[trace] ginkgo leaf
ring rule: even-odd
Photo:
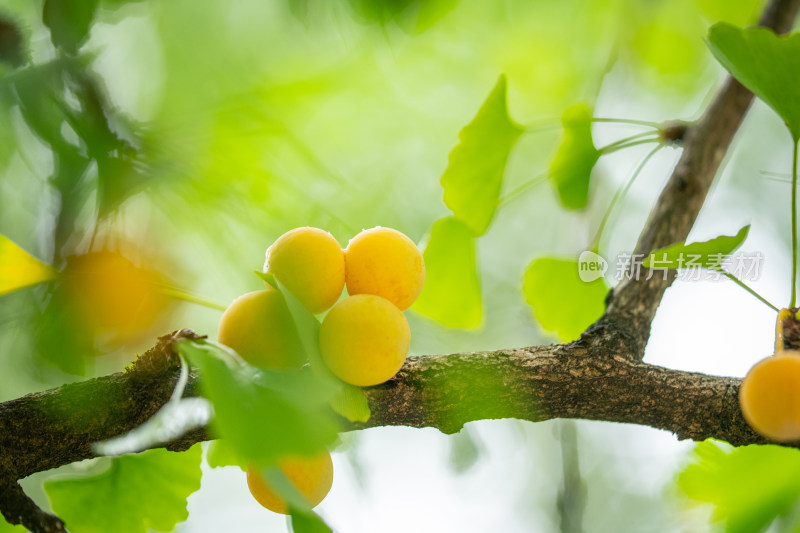
[[[466,329],[478,328],[482,320],[482,307],[481,288],[477,270],[475,247],[475,235],[465,224],[453,217],[445,217],[435,222],[423,254],[426,270],[426,279],[421,294],[411,309],[448,327]]]
[[[752,445],[733,448],[723,443],[708,440],[698,444],[694,452],[695,460],[679,475],[677,482],[679,489],[690,499],[714,505],[714,519],[725,523],[725,533],[748,533],[761,531],[776,518],[791,510],[800,495],[800,450],[772,445]]]
[[[720,268],[722,259],[737,249],[744,241],[749,233],[750,225],[746,225],[739,230],[735,236],[720,236],[706,241],[688,244],[684,242],[678,243],[653,251],[644,261],[643,265],[648,268],[653,267],[676,269],[685,267],[690,260],[693,267],[714,268]]]
[[[563,138],[550,167],[550,175],[557,190],[560,201],[565,208],[577,210],[585,208],[588,202],[591,173],[600,156],[600,152],[593,143],[591,127],[592,123],[592,111],[586,104],[576,104],[566,109],[562,116]]]
[[[271,464],[285,455],[311,455],[334,441],[340,428],[329,408],[328,402],[337,389],[334,385],[305,368],[301,369],[259,369],[246,364],[238,365],[227,364],[224,353],[218,353],[213,345],[186,341],[179,344],[178,351],[200,370],[202,394],[213,403],[215,417],[211,425],[216,437],[227,439],[241,461],[253,461],[263,464]]]
[[[4,235],[0,235],[0,295],[14,291],[18,289],[50,280],[56,276],[56,270],[29,254]]]
[[[797,74],[800,70],[800,33],[795,33],[785,36],[778,36],[770,29],[759,27],[744,29],[738,28],[727,23],[718,23],[709,30],[709,46],[716,59],[741,83],[766,103],[784,120],[795,142],[800,141],[800,79]]]
[[[330,401],[330,405],[335,412],[353,422],[365,422],[369,420],[371,413],[367,399],[364,393],[360,388],[350,384],[342,382],[341,387],[338,392],[334,394]]]
[[[364,394],[360,389],[339,379],[326,367],[320,350],[319,339],[320,322],[287,288],[273,277],[274,285],[283,293],[307,356],[311,364],[311,368],[319,378],[326,381],[330,387],[336,390],[329,399],[330,406],[337,413],[351,421],[366,422],[370,416],[370,409]],[[265,279],[269,284],[269,279]]]
[[[306,499],[291,482],[280,468],[273,466],[261,470],[263,477],[267,483],[287,504],[291,517],[291,525],[293,533],[331,533],[331,529],[325,523],[313,510]]]
[[[494,216],[499,200],[506,164],[511,151],[523,131],[508,115],[506,96],[506,77],[501,75],[494,88],[473,119],[459,134],[459,142],[449,155],[448,165],[441,178],[445,203],[452,211],[455,217],[465,224],[479,237],[487,230]]]
[[[605,298],[609,290],[602,277],[589,282],[581,281],[579,274],[579,264],[576,260],[552,257],[541,257],[531,262],[524,275],[522,288],[526,302],[531,306],[536,319],[544,330],[555,332],[563,342],[576,340],[583,331],[602,315],[605,308]]]
[[[213,468],[229,466],[235,466],[239,468],[243,471],[246,471],[247,465],[247,461],[240,458],[236,453],[235,449],[227,439],[217,439],[210,443],[206,456],[208,465]]]
[[[56,479],[45,482],[44,488],[55,513],[62,518],[71,533],[147,533],[151,528],[160,531],[171,531],[177,523],[186,520],[188,516],[186,498],[200,488],[201,472],[201,448],[199,444],[184,452],[170,452],[163,449],[155,449],[139,454],[114,458],[109,469],[97,475]]]

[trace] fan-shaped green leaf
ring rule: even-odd
[[[602,315],[605,307],[605,298],[609,290],[602,277],[589,282],[582,281],[579,276],[579,264],[576,260],[551,257],[542,257],[530,262],[523,279],[523,291],[526,302],[531,306],[535,317],[543,329],[556,333],[562,341],[571,341],[577,339],[583,331]]]
[[[413,307],[415,311],[432,319],[448,327],[470,329],[478,327],[482,320],[482,305],[480,281],[478,277],[475,250],[475,235],[465,224],[453,217],[446,217],[436,221],[432,228],[429,241],[423,253],[426,269],[426,279],[421,295]]]
[[[685,267],[688,261],[692,260],[692,266],[707,268],[719,268],[723,257],[732,253],[743,243],[749,233],[750,225],[746,225],[739,230],[735,236],[720,236],[706,241],[688,244],[684,242],[674,244],[654,251],[647,257],[643,263],[645,267],[654,267],[676,269]]]
[[[766,103],[783,119],[795,141],[800,140],[800,69],[800,32],[785,36],[778,36],[772,30],[760,27],[741,29],[726,23],[719,23],[711,27],[709,34],[709,45],[712,52],[719,62],[741,83]]]
[[[482,235],[488,229],[497,207],[507,160],[512,149],[521,134],[524,130],[509,117],[506,99],[506,77],[502,75],[473,120],[459,132],[459,144],[451,151],[447,168],[441,178],[445,203],[453,212],[455,217],[464,223],[477,235]]]
[[[677,478],[678,487],[690,499],[714,504],[714,519],[724,522],[726,533],[748,533],[761,531],[777,517],[786,513],[792,508],[800,495],[800,450],[778,446],[753,445],[735,448],[712,441],[705,441],[698,444],[694,452],[695,462],[687,467]]]
[[[233,366],[224,362],[225,354],[215,353],[215,348],[209,344],[186,342],[180,343],[178,350],[201,372],[201,390],[214,406],[215,416],[212,425],[215,435],[228,440],[241,461],[253,461],[263,464],[271,464],[281,457],[288,455],[311,455],[334,441],[339,429],[327,403],[336,391],[336,386],[307,369],[257,369],[248,365]]]
[[[70,533],[146,533],[150,528],[160,531],[171,531],[177,523],[185,520],[188,516],[186,498],[200,488],[201,472],[201,449],[198,444],[186,451],[178,453],[157,449],[134,455],[128,455],[115,458],[107,471],[94,476],[48,480],[44,487],[55,513],[63,519]]]
[[[563,206],[569,209],[582,209],[587,206],[591,173],[601,154],[592,141],[592,111],[586,104],[577,104],[568,108],[562,115],[563,137],[550,168],[550,175],[556,188],[560,200]]]

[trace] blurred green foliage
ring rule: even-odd
[[[61,287],[72,258],[116,252],[138,272],[152,272],[159,278],[146,286],[183,290],[224,303],[262,283],[249,272],[261,267],[265,247],[289,228],[306,225],[324,228],[344,239],[374,225],[394,226],[425,246],[429,281],[411,319],[413,352],[426,354],[514,346],[575,337],[600,314],[607,288],[601,279],[588,285],[577,280],[577,262],[560,257],[585,248],[616,187],[617,165],[594,170],[598,155],[592,136],[611,132],[589,123],[591,113],[583,111],[569,151],[559,144],[558,117],[577,100],[592,109],[654,121],[694,116],[721,73],[703,41],[708,26],[722,19],[741,26],[755,22],[762,0],[614,0],[553,2],[453,0],[240,1],[8,0],[0,9],[0,233],[60,272],[55,281],[0,297],[0,400],[87,376],[121,369],[158,334],[185,326],[213,335],[220,313],[171,301],[133,336],[117,323],[111,331],[80,327],[76,310],[92,298],[67,297]],[[276,393],[283,379],[267,373],[258,378],[224,367],[219,360],[199,355],[195,362],[208,377],[207,390],[224,422],[216,426],[237,452],[267,461],[289,450],[314,450],[332,441],[338,428],[325,417],[307,418],[310,410],[327,408],[327,396],[295,398]],[[492,396],[506,384],[490,377],[468,374],[459,382],[441,384],[440,394]],[[93,517],[68,484],[51,484],[55,511]],[[480,446],[463,437],[453,460],[465,469]],[[246,425],[281,404],[271,423],[286,426],[287,437],[275,439],[274,427]],[[554,159],[557,191],[536,186]],[[223,449],[208,459],[217,465],[239,462]],[[127,301],[106,288],[108,309]],[[620,240],[633,241],[638,229],[621,227]],[[631,208],[652,198],[636,197]]]
[[[69,526],[69,530],[76,533],[105,533],[112,531],[123,533],[146,533],[151,528],[161,531],[169,531],[188,516],[185,498],[200,488],[201,471],[200,467],[202,452],[199,444],[180,454],[156,448],[139,454],[121,456],[114,459],[109,469],[95,476],[74,477],[50,480],[44,485],[54,510]]]

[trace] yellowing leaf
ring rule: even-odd
[[[0,295],[4,294],[32,285],[53,279],[57,272],[50,266],[37,259],[25,251],[7,237],[0,235]]]
[[[483,234],[489,227],[498,204],[506,164],[511,150],[523,131],[508,115],[506,96],[506,79],[503,74],[473,120],[459,132],[459,144],[451,151],[447,168],[441,178],[445,203],[453,212],[455,217],[464,223],[478,236]]]

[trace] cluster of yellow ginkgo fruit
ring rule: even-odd
[[[325,366],[342,381],[358,386],[373,386],[389,380],[400,370],[406,358],[410,342],[410,329],[403,311],[410,307],[421,292],[425,277],[423,257],[417,247],[405,234],[389,228],[377,227],[363,231],[354,237],[344,250],[330,233],[310,226],[289,231],[277,239],[267,250],[264,272],[272,275],[312,314],[326,313],[319,330],[319,348]],[[265,289],[245,294],[233,301],[223,314],[218,331],[219,342],[233,349],[250,364],[266,368],[289,368],[302,366],[306,361],[303,343],[283,293],[267,283]],[[287,457],[277,465],[313,507],[329,492],[332,482],[332,464],[328,452],[313,457]],[[248,485],[255,498],[265,507],[279,513],[287,513],[287,505],[270,487],[257,468],[250,466],[247,473]],[[340,299],[345,286],[349,296]]]

